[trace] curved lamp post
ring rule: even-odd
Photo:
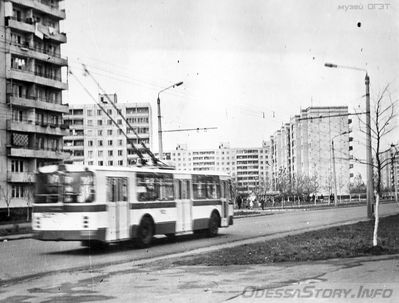
[[[374,187],[373,180],[372,150],[371,135],[371,128],[370,105],[370,94],[369,89],[370,79],[367,70],[362,68],[347,66],[343,66],[331,63],[325,63],[325,67],[334,68],[339,68],[355,70],[365,72],[366,98],[366,154],[367,176],[367,214],[368,218],[372,218],[373,216]]]
[[[159,154],[159,158],[162,162],[163,158],[163,153],[162,134],[161,116],[160,99],[160,94],[165,91],[169,89],[177,87],[183,84],[183,82],[178,82],[159,91],[158,94],[157,100],[158,118],[158,134]]]

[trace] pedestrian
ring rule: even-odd
[[[241,196],[238,195],[236,199],[237,205],[239,210],[240,209],[241,209],[242,204],[242,200]]]
[[[265,206],[265,198],[263,197],[260,198],[261,206],[262,210],[264,210]]]

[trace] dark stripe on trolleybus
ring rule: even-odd
[[[198,201],[193,201],[193,206],[203,206],[218,205],[222,205],[222,201],[220,200],[196,200]]]
[[[163,208],[175,208],[176,206],[176,202],[150,202],[144,203],[140,202],[138,203],[134,203],[130,204],[130,209],[144,209]]]
[[[34,206],[34,212],[49,212],[53,213],[66,212],[102,212],[107,210],[106,205],[104,204],[95,204],[91,205],[70,205],[48,206],[42,205],[44,206]]]

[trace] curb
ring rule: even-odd
[[[33,237],[33,234],[29,233],[29,234],[10,235],[4,236],[0,236],[0,242],[4,242],[11,241],[15,240],[28,239]]]

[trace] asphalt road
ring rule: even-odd
[[[172,243],[165,238],[156,239],[154,245],[148,249],[138,249],[130,244],[117,245],[101,250],[92,250],[81,247],[79,242],[43,242],[31,239],[27,239],[4,242],[0,242],[0,286],[6,284],[6,281],[31,276],[31,277],[50,272],[56,272],[78,268],[92,267],[106,264],[110,265],[182,252],[204,247],[209,247],[225,243],[268,235],[305,229],[315,227],[323,227],[335,223],[362,220],[366,219],[366,207],[356,207],[305,211],[298,210],[264,216],[251,217],[236,219],[233,226],[227,229],[221,229],[218,238],[200,238],[193,236],[178,237],[176,242]],[[397,204],[383,204],[380,209],[381,215],[394,214],[399,213],[399,208]]]

